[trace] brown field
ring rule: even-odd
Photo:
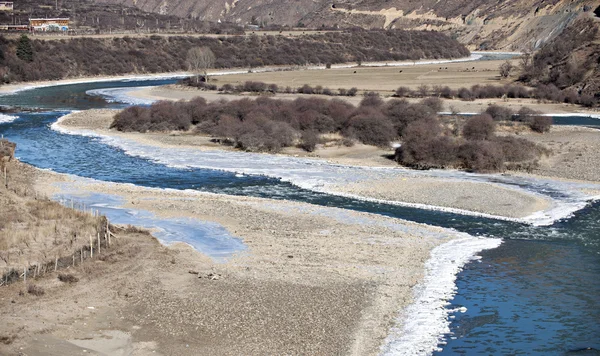
[[[295,88],[308,84],[314,87],[318,85],[332,89],[355,87],[360,90],[378,91],[384,93],[393,93],[400,85],[415,89],[424,84],[429,86],[438,85],[448,86],[454,89],[471,86],[477,84],[483,85],[487,84],[502,85],[508,83],[512,80],[500,80],[498,67],[505,61],[474,61],[470,62],[393,67],[362,67],[321,70],[306,70],[241,74],[213,77],[212,82],[220,86],[227,83],[238,84],[248,81],[259,81],[284,87],[288,86]],[[514,64],[518,64],[515,59]]]

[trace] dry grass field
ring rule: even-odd
[[[426,85],[430,87],[434,85],[448,86],[454,89],[465,87],[470,87],[476,84],[483,85],[489,84],[500,85],[509,83],[513,80],[501,80],[499,73],[499,67],[504,61],[498,60],[494,61],[479,61],[456,63],[390,67],[362,67],[321,70],[307,70],[241,74],[213,77],[212,82],[220,86],[227,83],[235,85],[248,81],[257,81],[276,84],[284,88],[288,86],[295,88],[308,84],[314,87],[319,85],[332,89],[357,87],[357,89],[391,93],[401,86],[417,89],[420,85]],[[518,64],[515,59],[514,64]]]
[[[70,264],[72,255],[85,247],[87,252],[91,236],[97,245],[97,234],[101,233],[104,238],[103,226],[106,220],[102,217],[92,215],[91,213],[65,207],[38,194],[33,187],[34,169],[18,162],[14,161],[5,164],[7,175],[6,184],[2,173],[2,183],[0,187],[0,274],[3,278],[0,283],[8,283],[17,277],[14,271],[18,271],[21,275],[24,270],[28,269],[28,276],[38,274],[50,264],[54,267],[55,260],[60,258],[60,265]]]

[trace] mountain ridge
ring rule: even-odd
[[[209,0],[94,0],[99,3],[118,4],[137,7],[145,11],[188,18],[196,18],[209,21],[225,21],[245,25],[249,24],[320,28],[341,28],[358,27],[367,28],[436,30],[452,36],[472,49],[491,50],[534,50],[553,38],[576,19],[580,14],[590,11],[598,5],[596,0],[502,0],[498,1],[456,0],[445,1],[429,0],[281,0],[236,0],[220,2]]]

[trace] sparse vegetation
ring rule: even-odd
[[[68,283],[72,284],[73,283],[77,283],[79,280],[79,278],[78,278],[72,274],[65,273],[61,273],[58,275],[58,279],[62,282],[64,283]]]
[[[12,283],[19,280],[23,281],[25,272],[28,280],[56,271],[77,265],[90,256],[90,236],[104,236],[107,224],[106,217],[91,215],[82,205],[72,202],[74,209],[62,205],[36,193],[32,187],[34,175],[31,168],[17,161],[4,160],[7,156],[0,153],[0,162],[7,167],[7,186],[4,185],[4,173],[2,169],[0,191],[0,261],[2,268],[0,275],[0,285]],[[61,281],[72,283],[76,279],[70,272],[58,276]],[[102,251],[107,251],[107,240],[101,239]],[[0,144],[5,147],[16,147],[4,139]],[[28,292],[37,295],[44,289],[34,289]],[[98,243],[94,238],[95,250]]]
[[[501,65],[499,69],[501,77],[506,78],[508,78],[511,74],[511,73],[514,68],[513,64],[509,61],[508,60],[501,64]]]
[[[552,125],[552,118],[543,116],[533,116],[530,121],[529,125],[532,130],[536,132],[542,133],[547,132],[549,131]]]
[[[18,41],[6,39],[0,36],[0,49],[6,57],[0,64],[4,82],[43,80],[52,80],[78,76],[113,75],[132,73],[155,73],[188,70],[186,55],[190,48],[201,47],[213,52],[215,56],[214,68],[251,68],[269,65],[299,65],[353,62],[358,58],[371,61],[399,60],[429,58],[454,58],[467,56],[470,52],[455,40],[436,32],[424,31],[408,32],[400,30],[380,31],[357,30],[350,32],[332,32],[294,37],[273,36],[225,37],[219,38],[172,36],[168,37],[154,36],[143,38],[126,37],[120,38],[73,38],[66,40],[31,40],[34,55],[32,62],[28,56],[17,54]],[[409,35],[413,41],[408,41]]]
[[[191,72],[196,73],[196,83],[198,83],[200,74],[204,82],[209,82],[208,69],[212,68],[214,64],[215,60],[215,56],[211,49],[206,47],[193,47],[188,50],[186,59],[188,67]]]
[[[589,106],[599,105],[600,97],[597,84],[600,73],[598,65],[600,58],[600,45],[596,42],[599,29],[597,22],[592,19],[579,19],[569,26],[557,37],[543,46],[531,59],[522,62],[520,80],[531,85],[537,86],[537,91],[554,101],[576,102],[582,105]]]
[[[470,88],[464,87],[454,90],[447,86],[435,86],[430,90],[426,92],[421,88],[416,90],[412,90],[406,87],[399,87],[394,94],[395,97],[420,98],[427,96],[450,99],[457,98],[467,101],[471,101],[476,99],[493,98],[527,98],[560,103],[568,103],[577,104],[589,107],[594,106],[597,100],[593,95],[581,93],[571,88],[561,90],[556,85],[539,83],[536,87],[529,87],[519,84],[507,84],[502,86],[487,84],[489,85],[474,85]]]
[[[38,286],[34,284],[29,284],[27,288],[27,292],[32,295],[37,296],[41,296],[45,294],[45,290],[40,286]]]
[[[111,127],[123,131],[162,131],[181,130],[213,136],[221,142],[249,151],[277,152],[283,148],[295,145],[309,152],[313,152],[324,134],[338,134],[348,143],[355,140],[364,144],[388,148],[391,141],[398,139],[403,143],[395,155],[399,163],[416,168],[453,167],[479,171],[502,171],[506,162],[534,161],[542,152],[534,144],[528,145],[515,141],[523,152],[520,156],[511,151],[510,141],[496,137],[495,132],[496,122],[521,121],[538,131],[545,132],[541,127],[548,119],[538,120],[539,115],[532,111],[523,110],[519,112],[524,118],[498,106],[490,106],[485,114],[470,118],[458,128],[455,123],[466,121],[458,118],[444,122],[436,114],[442,107],[441,98],[426,98],[413,105],[404,99],[396,99],[385,102],[375,93],[367,92],[358,107],[337,99],[308,98],[300,97],[293,101],[277,100],[265,97],[208,103],[200,97],[188,102],[159,102],[147,107],[130,107],[117,114]],[[246,82],[244,87],[266,90],[264,83]]]

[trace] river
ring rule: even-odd
[[[0,97],[0,104],[18,107],[21,111],[12,115],[14,120],[0,119],[0,133],[18,144],[17,155],[21,161],[37,167],[87,178],[157,188],[190,189],[223,194],[243,195],[299,201],[320,205],[370,212],[453,229],[473,235],[503,238],[504,242],[498,248],[482,252],[480,259],[468,264],[457,278],[457,294],[447,307],[451,315],[451,333],[442,336],[437,354],[563,354],[583,348],[600,349],[600,249],[600,203],[586,203],[564,186],[546,182],[525,181],[503,176],[460,175],[458,178],[497,181],[552,197],[560,207],[572,206],[559,220],[533,224],[460,214],[432,209],[422,209],[334,195],[316,188],[318,184],[302,184],[304,176],[282,177],[277,173],[259,175],[254,171],[223,169],[221,157],[213,158],[214,170],[202,165],[176,164],[164,152],[150,151],[108,142],[97,137],[64,134],[49,127],[59,118],[72,110],[125,107],[125,103],[109,103],[85,92],[102,89],[161,85],[171,83],[175,80],[131,80],[65,85],[27,90]],[[336,167],[330,172],[328,167],[319,167],[319,180],[355,172],[350,167]],[[600,120],[577,117],[555,119],[560,124],[598,125]],[[402,350],[391,348],[388,354],[403,354]],[[38,108],[40,112],[28,112],[26,108]],[[305,168],[299,160],[298,173]]]

